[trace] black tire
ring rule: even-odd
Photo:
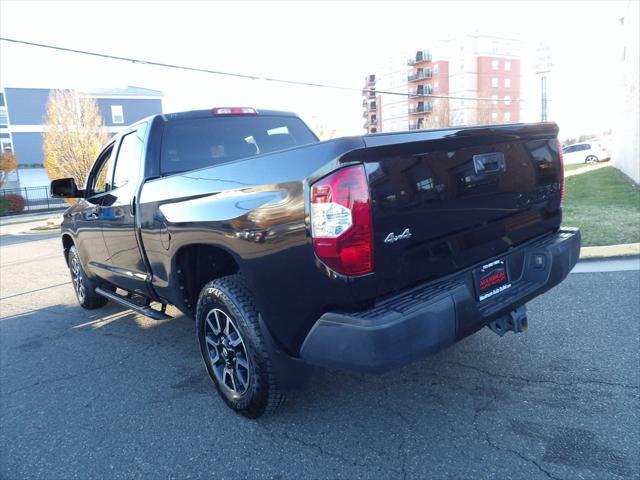
[[[599,160],[597,156],[593,155],[589,155],[585,160],[585,164],[594,164],[599,162]]]
[[[96,284],[92,280],[88,278],[83,268],[75,245],[72,245],[69,251],[68,258],[68,264],[76,297],[81,307],[91,310],[99,308],[103,306],[107,303],[108,299],[96,293],[95,290]]]
[[[199,296],[196,313],[196,334],[205,367],[220,396],[231,409],[249,418],[258,418],[264,414],[273,412],[285,402],[285,395],[280,391],[274,370],[259,325],[259,315],[251,294],[240,275],[236,274],[211,281],[204,286]]]

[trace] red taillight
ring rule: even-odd
[[[560,203],[562,204],[564,198],[565,186],[564,166],[563,161],[563,153],[561,144],[559,140],[557,138],[557,147],[559,156],[560,166],[561,183],[560,188]]]
[[[222,108],[216,108],[212,109],[213,115],[257,115],[257,111],[253,108],[241,107],[226,107]]]
[[[371,204],[365,171],[361,164],[342,169],[320,180],[311,187],[311,220],[313,244],[315,252],[319,259],[337,273],[350,276],[367,274],[373,272],[373,234]]]

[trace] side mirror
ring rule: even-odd
[[[84,191],[77,188],[74,178],[64,178],[51,181],[50,192],[52,197],[59,198],[79,198],[84,196]]]

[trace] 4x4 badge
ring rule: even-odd
[[[407,239],[411,237],[411,233],[409,228],[406,228],[402,233],[398,235],[394,235],[394,233],[392,232],[388,234],[384,241],[384,243],[393,243],[399,240]]]

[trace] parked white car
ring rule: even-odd
[[[603,161],[610,159],[610,154],[601,142],[597,141],[575,144],[563,147],[563,153],[564,165],[591,164]]]

